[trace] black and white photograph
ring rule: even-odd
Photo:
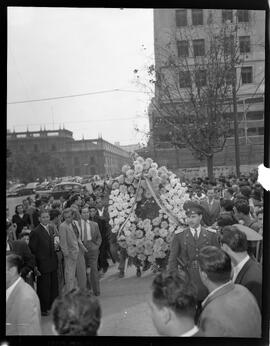
[[[265,191],[258,178],[258,166],[265,162],[266,19],[266,10],[230,8],[152,8],[8,6],[7,14],[6,191],[6,336],[40,335],[45,336],[189,337],[262,338],[266,304],[263,293],[265,252],[264,229]]]

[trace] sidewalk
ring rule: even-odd
[[[99,298],[102,310],[102,319],[101,326],[98,333],[101,336],[158,336],[154,326],[153,326],[150,314],[150,310],[147,303],[151,297],[151,285],[154,275],[149,271],[143,272],[140,278],[136,277],[136,267],[128,267],[124,278],[118,278],[118,264],[112,264],[105,275],[100,281],[101,291],[101,295]],[[51,322],[50,316],[46,317],[42,317],[42,325],[43,335],[52,335]]]

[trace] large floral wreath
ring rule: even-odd
[[[184,223],[185,213],[183,207],[184,202],[189,198],[186,192],[185,184],[181,184],[179,178],[173,173],[163,166],[159,168],[157,164],[150,158],[144,159],[138,156],[131,166],[125,165],[122,169],[122,174],[114,180],[110,196],[108,209],[110,217],[110,222],[112,233],[117,233],[119,245],[127,250],[128,255],[140,261],[142,265],[149,264],[155,265],[163,267],[166,264],[169,252],[169,246],[176,228],[182,228]]]

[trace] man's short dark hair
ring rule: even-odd
[[[24,264],[22,257],[14,253],[9,253],[11,254],[6,255],[6,263],[8,264],[8,268],[16,267],[19,275]]]
[[[232,265],[231,264],[231,260],[228,254],[221,249],[214,246],[204,246],[200,251],[198,260],[201,271],[205,272],[210,280],[214,283],[225,283],[230,280],[231,276]]]
[[[233,215],[226,214],[224,215],[220,215],[220,216],[217,221],[217,225],[220,227],[229,226],[234,224],[237,223],[233,216]]]
[[[54,302],[52,308],[52,316],[54,325],[56,330],[59,335],[69,335],[92,336],[96,336],[98,328],[99,328],[101,319],[101,308],[98,300],[90,291],[78,289],[75,289],[59,297]]]
[[[50,217],[50,220],[53,220],[58,217],[61,213],[58,209],[52,209],[52,211],[51,209],[49,213]]]
[[[22,231],[19,235],[19,239],[21,239],[25,236],[29,236],[30,238],[30,232],[28,231]]]
[[[169,273],[164,271],[164,272],[158,274],[153,281],[152,286],[153,291],[152,296],[153,301],[157,306],[162,307],[166,306],[174,311],[178,315],[187,315],[194,319],[196,307],[196,289],[190,281],[188,276],[182,276],[177,272],[173,272]]]
[[[240,188],[240,192],[247,198],[250,198],[251,192],[251,188],[248,186],[243,186]]]
[[[234,192],[235,191],[231,188],[233,187],[228,187],[227,190],[227,192],[233,196]]]
[[[81,198],[80,194],[77,193],[71,197],[70,200],[71,204],[72,204],[80,198]]]
[[[248,201],[243,199],[236,199],[234,203],[234,205],[238,212],[240,212],[246,215],[249,215],[250,209],[250,207]]]
[[[227,244],[233,252],[243,252],[247,251],[248,245],[246,234],[237,229],[236,227],[232,226],[227,226],[222,229],[222,231],[220,235],[220,243],[223,244]]]
[[[224,199],[220,201],[220,206],[224,208],[226,212],[227,211],[233,211],[234,203],[233,201]]]

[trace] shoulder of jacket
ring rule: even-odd
[[[180,234],[181,234],[188,229],[186,228],[177,228],[174,233],[175,235]]]
[[[211,233],[216,233],[218,232],[214,229],[209,227],[210,228],[205,228],[203,227],[202,229]]]

